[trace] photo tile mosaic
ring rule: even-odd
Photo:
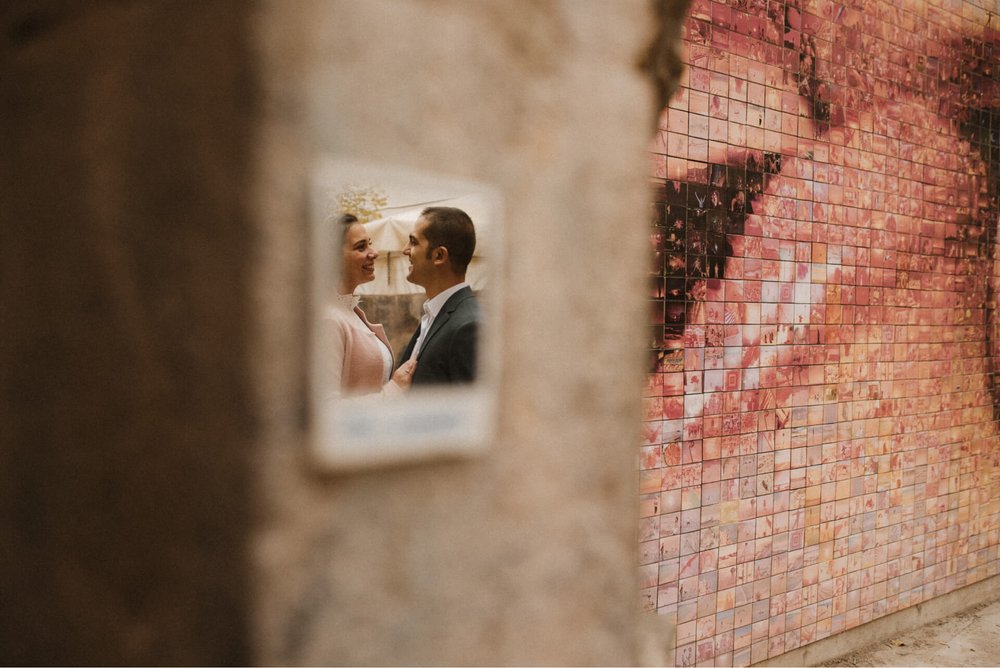
[[[973,2],[694,0],[683,30],[686,68],[651,149],[653,188],[650,235],[650,361],[640,453],[639,581],[642,608],[676,623],[675,662],[681,666],[745,666],[783,653],[1000,573],[1000,381],[1000,332],[997,221],[1000,205],[1000,22],[993,5]]]

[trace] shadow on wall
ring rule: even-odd
[[[249,7],[239,2],[216,0],[204,3],[5,3],[0,13],[0,114],[4,121],[0,187],[5,233],[0,249],[0,296],[6,325],[0,329],[0,424],[0,663],[30,665],[249,664],[252,660],[249,617],[250,447],[256,428],[249,366],[253,315],[249,297],[256,232],[246,215],[254,135],[250,111],[255,95]]]

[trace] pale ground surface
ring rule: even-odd
[[[882,642],[878,642],[833,660],[818,665],[823,666],[1000,666],[1000,600],[982,604]]]

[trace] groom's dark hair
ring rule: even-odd
[[[471,260],[476,246],[476,235],[473,223],[468,214],[460,209],[452,207],[427,207],[420,214],[428,221],[424,234],[428,241],[428,258],[435,248],[443,246],[448,250],[451,267],[455,273],[464,276]]]

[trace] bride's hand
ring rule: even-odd
[[[397,369],[394,373],[391,380],[397,384],[401,389],[406,390],[410,388],[417,363],[415,360],[408,360]]]

